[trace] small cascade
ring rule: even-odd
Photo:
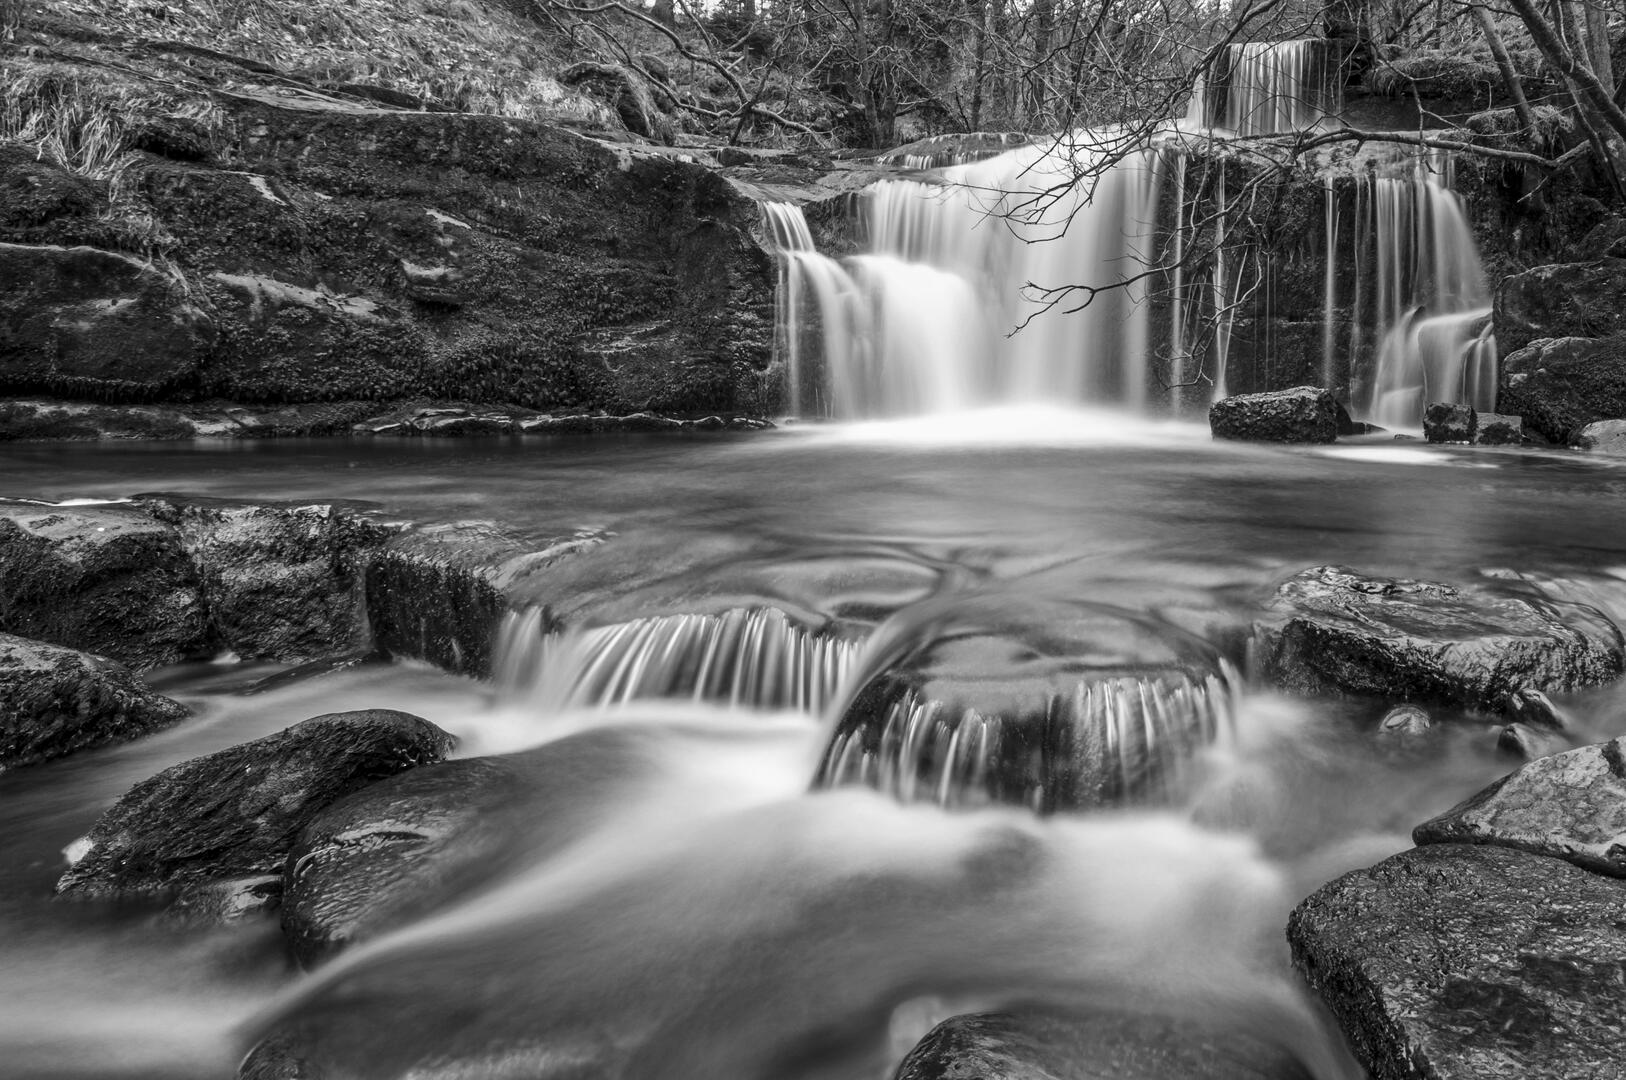
[[[869,252],[839,264],[810,252],[781,247],[788,283],[781,304],[782,355],[793,408],[817,399],[837,418],[908,415],[1003,403],[1100,403],[1144,407],[1148,390],[1148,318],[1144,272],[1157,261],[1157,204],[1163,173],[1160,152],[1137,148],[1115,162],[1098,149],[1028,146],[982,162],[944,170],[942,183],[885,180],[867,189]],[[1083,284],[1101,289],[1085,305],[1082,293],[1045,291]],[[1096,145],[1112,133],[1093,133],[1078,141]],[[815,351],[822,357],[822,373],[809,360]],[[810,383],[828,388],[824,398]]]
[[[889,705],[882,724],[857,726],[838,732],[822,761],[819,783],[826,787],[860,784],[888,793],[905,802],[925,801],[951,807],[1009,802],[1045,811],[1163,800],[1178,789],[1198,750],[1228,738],[1233,729],[1239,677],[1230,665],[1222,663],[1220,673],[1203,676],[1176,672],[1080,681],[1071,693],[1054,695],[1047,703],[1020,716],[987,714],[974,708],[957,709],[910,689]]]
[[[1338,81],[1329,67],[1327,43],[1319,39],[1290,40],[1245,42],[1228,46],[1211,77],[1199,76],[1194,85],[1185,120],[1187,126],[1196,129],[1218,128],[1237,138],[1304,131],[1339,113],[1342,105]]]
[[[639,700],[689,700],[736,707],[820,712],[831,702],[852,664],[857,646],[846,640],[805,629],[774,608],[736,608],[719,613],[656,616],[584,630],[549,632],[540,608],[507,614],[500,632],[495,672],[501,696],[547,710],[612,706]]]
[[[1427,403],[1438,401],[1463,402],[1486,412],[1494,407],[1497,377],[1497,351],[1490,325],[1491,302],[1477,248],[1459,196],[1453,189],[1452,164],[1448,156],[1430,155],[1357,178],[1353,227],[1357,273],[1351,355],[1358,360],[1370,349],[1373,359],[1352,375],[1352,401],[1357,411],[1382,427],[1419,428]],[[1337,251],[1339,225],[1329,189],[1329,251]],[[1329,326],[1336,292],[1329,276],[1327,296]]]

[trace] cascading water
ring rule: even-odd
[[[1238,43],[1225,48],[1213,80],[1198,75],[1185,118],[1187,126],[1197,129],[1219,128],[1237,138],[1306,130],[1337,114],[1341,106],[1338,81],[1330,75],[1326,43],[1318,38]]]
[[[839,264],[796,246],[806,229],[783,220],[795,216],[794,207],[766,207],[784,267],[780,333],[791,402],[798,407],[818,398],[807,357],[819,343],[830,414],[843,418],[931,413],[996,403],[1113,403],[1143,408],[1148,396],[1148,320],[1142,276],[1155,259],[1157,205],[1163,173],[1158,150],[1109,146],[1117,136],[1110,132],[1081,134],[1077,145],[1026,146],[987,161],[945,170],[939,183],[883,180],[867,190],[870,252]],[[1081,293],[1054,290],[1084,284],[1098,289],[1085,305]],[[813,299],[814,319],[803,309]]]
[[[678,614],[652,617],[578,631],[548,632],[541,608],[507,613],[499,633],[495,674],[500,693],[540,713],[662,699],[695,701],[738,708],[789,709],[816,714],[825,708],[843,682],[857,649],[851,641],[806,630],[774,608],[732,609],[716,614]]]
[[[1425,406],[1434,401],[1463,402],[1485,412],[1494,407],[1497,381],[1497,351],[1489,320],[1491,304],[1479,256],[1459,195],[1453,190],[1453,164],[1448,156],[1434,154],[1356,178],[1352,243],[1356,254],[1355,310],[1350,353],[1358,359],[1372,347],[1371,364],[1352,373],[1352,401],[1357,412],[1383,426],[1415,429],[1421,425]],[[1339,229],[1335,189],[1328,185],[1328,252],[1338,251]],[[1337,290],[1329,275],[1327,297],[1329,328]]]

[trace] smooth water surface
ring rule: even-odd
[[[560,716],[525,696],[402,662],[314,677],[248,697],[237,692],[272,668],[217,663],[159,674],[167,691],[198,707],[195,719],[146,740],[0,776],[0,1077],[226,1077],[243,1047],[242,1024],[265,1007],[355,1032],[347,1066],[357,1076],[395,1076],[438,1055],[483,1076],[532,1075],[543,1043],[560,1077],[589,1063],[624,1077],[882,1077],[933,1015],[1029,999],[1092,1008],[1106,1002],[1280,1035],[1326,1076],[1340,1075],[1339,1052],[1292,989],[1280,933],[1292,904],[1327,878],[1408,846],[1409,828],[1505,771],[1490,727],[1462,720],[1407,750],[1378,743],[1364,709],[1244,694],[1233,739],[1206,752],[1197,779],[1171,807],[1041,820],[1017,808],[948,812],[858,791],[807,793],[829,719],[683,704]],[[1316,563],[1466,582],[1491,568],[1533,574],[1620,616],[1626,607],[1626,532],[1618,528],[1626,469],[1569,455],[1437,448],[1390,440],[1295,449],[1213,445],[1203,430],[1088,414],[1020,412],[862,426],[793,428],[754,436],[4,446],[0,451],[0,496],[57,501],[165,490],[248,498],[363,498],[412,521],[492,519],[535,539],[594,529],[607,542],[560,565],[545,600],[579,623],[767,604],[856,640],[901,611],[994,595],[1017,607],[1065,598],[1118,605],[1202,637],[1230,633],[1277,577]],[[62,852],[122,790],[161,767],[333,710],[407,708],[461,736],[464,754],[540,746],[567,770],[577,754],[621,764],[573,793],[580,833],[545,858],[515,861],[486,894],[342,959],[315,979],[291,973],[268,925],[202,931],[167,925],[150,910],[50,902]],[[1614,691],[1571,700],[1582,741],[1626,731]]]

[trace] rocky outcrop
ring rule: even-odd
[[[51,507],[0,503],[0,630],[108,656],[140,670],[210,653],[213,646],[198,580],[175,533],[136,508],[123,506]]]
[[[1473,440],[1476,445],[1520,445],[1523,441],[1523,424],[1521,416],[1489,413],[1478,413],[1476,419],[1476,429]]]
[[[1413,836],[1418,844],[1453,843],[1491,844],[1564,859],[1591,871],[1626,878],[1626,737],[1536,759],[1445,813],[1415,828]]]
[[[368,644],[361,585],[363,567],[370,554],[404,526],[384,520],[361,504],[319,503],[252,503],[175,495],[141,496],[136,503],[156,519],[173,528],[195,569],[214,634],[222,646],[245,658],[299,663],[353,650]]]
[[[1553,442],[1567,445],[1576,441],[1586,426],[1597,421],[1626,417],[1626,334],[1603,338],[1570,337],[1538,340],[1506,357],[1502,365],[1501,385],[1497,406],[1500,412],[1522,415],[1525,425]]]
[[[1610,257],[1587,262],[1538,266],[1503,279],[1496,293],[1494,315],[1497,344],[1504,355],[1512,354],[1540,339],[1575,337],[1604,338],[1626,331],[1626,312],[1619,299],[1626,290],[1626,259]]]
[[[601,533],[579,533],[538,543],[523,542],[488,522],[469,522],[414,529],[385,544],[369,559],[366,569],[367,612],[376,644],[388,653],[423,659],[450,671],[482,676],[490,674],[492,645],[504,612],[530,601],[535,576],[551,565],[603,542]]]
[[[1301,443],[1331,443],[1337,438],[1339,423],[1339,406],[1329,391],[1307,386],[1284,390],[1233,396],[1217,402],[1209,409],[1209,422],[1213,436],[1218,439]]]
[[[267,737],[175,765],[134,786],[97,822],[85,840],[86,849],[56,885],[60,895],[105,898],[146,895],[178,898],[183,905],[206,911],[234,910],[238,913],[271,905],[279,894],[283,862],[299,830],[327,805],[376,781],[414,767],[442,760],[454,745],[450,736],[425,720],[389,709],[322,715]],[[260,904],[240,902],[245,895],[260,897]]]
[[[1586,871],[1557,859],[1485,845],[1438,844],[1403,852],[1374,867],[1346,875],[1320,889],[1295,910],[1287,927],[1295,964],[1336,1016],[1358,1058],[1376,1080],[1482,1080],[1487,1077],[1551,1080],[1626,1075],[1619,1008],[1621,971],[1626,967],[1626,882]]]
[[[1253,1037],[1191,1022],[1146,1015],[1099,1013],[1078,1016],[1026,1013],[956,1016],[936,1026],[901,1062],[892,1080],[1104,1080],[1167,1080],[1176,1076],[1188,1080],[1303,1080],[1306,1074],[1292,1056]]]
[[[1391,700],[1431,702],[1497,712],[1507,709],[1510,696],[1525,688],[1551,692],[1610,682],[1626,669],[1620,630],[1595,608],[1516,591],[1427,581],[1370,577],[1346,568],[1323,566],[1302,571],[1280,585],[1254,629],[1254,654],[1258,677],[1293,693],[1367,695]]]
[[[54,759],[79,750],[132,739],[182,720],[188,713],[184,705],[152,692],[125,667],[98,657],[0,633],[0,771]]]
[[[191,299],[186,282],[132,256],[92,248],[0,243],[0,392],[46,391],[59,394],[143,400],[190,389],[214,344],[214,327],[207,313]]]

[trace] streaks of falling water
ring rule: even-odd
[[[1013,803],[1044,811],[1165,799],[1179,790],[1197,750],[1231,738],[1240,676],[1224,661],[1218,673],[1204,676],[1180,673],[1081,680],[1072,693],[1053,696],[1046,707],[1023,716],[988,715],[976,709],[956,709],[908,689],[892,702],[879,725],[851,726],[834,736],[822,761],[818,783],[827,787],[863,784],[907,802],[926,801],[950,807]]]
[[[1373,265],[1366,274],[1375,286],[1373,317],[1380,337],[1371,371],[1356,389],[1356,405],[1370,420],[1388,427],[1418,428],[1427,404],[1437,401],[1463,402],[1483,411],[1495,407],[1497,353],[1488,318],[1492,309],[1478,252],[1458,194],[1453,189],[1450,157],[1436,154],[1418,158],[1396,175],[1371,175],[1360,178],[1359,227],[1372,236]]]
[[[1148,314],[1142,272],[1152,264],[1163,155],[1147,147],[1116,146],[1118,132],[1074,132],[1049,146],[1025,146],[979,163],[944,170],[939,184],[884,180],[866,191],[872,251],[839,263],[800,247],[807,229],[789,220],[800,212],[781,203],[764,208],[785,274],[780,310],[782,354],[793,410],[814,400],[808,355],[821,344],[830,413],[839,418],[930,414],[979,405],[1020,402],[1121,404],[1142,409],[1147,397]],[[1084,293],[1064,290],[1082,284],[1099,290],[1083,303]]]
[[[690,700],[735,707],[796,710],[813,714],[823,710],[843,683],[857,649],[851,641],[803,628],[775,608],[735,608],[720,613],[662,615],[583,630],[548,632],[541,608],[507,614],[499,633],[496,671],[500,695],[510,700],[522,700],[540,709],[562,710],[653,699]]]
[[[1219,128],[1235,136],[1246,137],[1306,130],[1337,114],[1341,108],[1340,85],[1328,69],[1326,43],[1316,38],[1238,43],[1228,46],[1212,78],[1198,74],[1184,120],[1187,127],[1197,129]]]

